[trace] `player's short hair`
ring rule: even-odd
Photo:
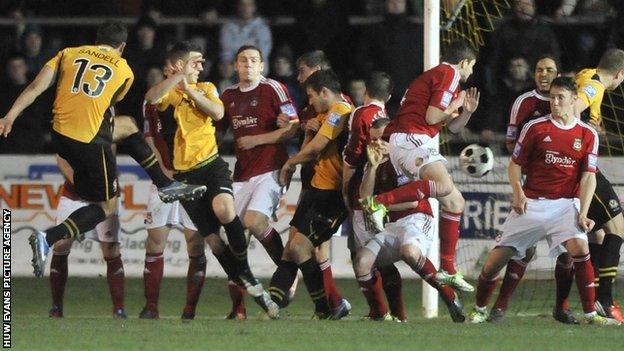
[[[323,87],[324,87],[337,94],[341,94],[341,85],[337,75],[331,70],[318,70],[309,76],[304,83],[305,89],[310,88],[319,94]]]
[[[366,89],[367,93],[369,97],[385,101],[388,99],[392,92],[394,87],[394,83],[390,75],[384,72],[372,72],[369,78],[365,81]]]
[[[533,69],[534,71],[537,67],[538,62],[545,59],[549,59],[553,61],[554,62],[557,69],[558,70],[559,70],[560,64],[558,59],[553,55],[549,53],[545,54],[543,54],[536,59],[533,65]]]
[[[551,90],[553,86],[554,87],[557,87],[565,89],[571,92],[573,96],[577,94],[578,87],[573,77],[571,77],[561,76],[554,79],[551,84]]]
[[[110,20],[103,23],[98,27],[97,32],[96,44],[108,45],[115,48],[127,41],[128,33],[127,28],[122,22]]]
[[[201,52],[201,48],[198,46],[188,41],[182,41],[174,44],[172,48],[167,52],[167,58],[172,64],[181,59],[183,60],[187,57],[190,52]]]
[[[380,128],[386,126],[390,123],[391,120],[388,118],[381,118],[374,120],[371,125],[371,127],[375,129]]]
[[[598,65],[599,69],[606,71],[612,74],[615,74],[624,68],[624,50],[618,49],[609,49],[602,55]]]
[[[258,52],[260,57],[261,62],[263,62],[263,54],[261,50],[261,49],[254,45],[242,45],[237,51],[235,55],[235,60],[237,60],[239,54],[247,50],[254,50]]]
[[[442,56],[442,61],[447,62],[452,64],[456,64],[463,60],[471,61],[477,59],[477,51],[471,46],[467,43],[463,41],[452,41],[444,50]]]
[[[306,53],[300,56],[296,61],[296,66],[298,66],[302,63],[309,67],[319,66],[321,70],[331,70],[331,64],[322,50],[315,50]]]

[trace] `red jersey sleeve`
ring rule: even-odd
[[[359,159],[366,149],[366,144],[369,133],[370,126],[364,122],[362,116],[364,109],[359,108],[352,112],[350,129],[348,142],[344,151],[344,160],[349,166],[356,167]]]
[[[534,143],[534,129],[532,128],[532,124],[526,124],[523,128],[521,133],[515,146],[512,156],[512,160],[517,164],[522,166],[527,163],[529,157],[533,149]]]
[[[529,100],[527,99],[525,93],[516,99],[513,104],[510,111],[509,121],[507,129],[506,137],[506,141],[509,143],[515,142],[518,138],[518,126],[520,126],[527,121],[530,116],[535,112],[533,108],[529,105]]]
[[[587,126],[588,132],[586,133],[587,137],[587,141],[585,143],[585,152],[586,154],[583,160],[581,171],[583,172],[588,172],[597,173],[597,164],[599,144],[599,138],[596,131],[591,127]]]
[[[460,77],[459,72],[450,66],[444,68],[444,65],[438,66],[446,69],[440,69],[440,73],[436,75],[432,83],[431,90],[431,97],[428,105],[444,110],[448,107],[450,103],[455,97],[459,88]]]
[[[144,100],[143,106],[144,128],[144,137],[153,137],[160,133],[160,121],[156,106],[148,103]]]

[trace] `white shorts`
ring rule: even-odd
[[[376,235],[364,246],[377,255],[376,266],[386,266],[402,260],[401,252],[401,248],[406,245],[416,245],[425,255],[428,251],[433,241],[433,217],[422,213],[417,213],[402,218],[395,222],[386,224],[384,231]]]
[[[282,192],[282,188],[277,181],[279,174],[279,170],[275,170],[255,176],[244,182],[234,182],[233,187],[234,201],[236,213],[242,220],[246,212],[250,210],[259,212],[272,219],[274,214],[277,209]]]
[[[354,210],[352,219],[353,241],[353,247],[349,249],[356,250],[366,245],[375,235],[375,233],[366,229],[365,218],[362,210]]]
[[[431,137],[425,134],[416,134],[394,133],[390,136],[389,143],[389,153],[390,159],[395,169],[399,175],[399,186],[410,180],[420,179],[419,171],[423,166],[436,161],[441,161],[446,162],[446,159],[440,154],[434,141]],[[402,180],[402,176],[408,178]]]
[[[105,220],[96,225],[95,229],[85,233],[85,238],[99,242],[114,243],[119,243],[120,234],[121,230],[119,216],[119,211],[121,208],[121,201],[119,197],[117,197],[117,213],[109,215]],[[61,196],[57,207],[55,220],[57,225],[64,221],[75,211],[92,203],[80,200],[73,200],[65,196]]]
[[[580,203],[579,199],[554,199],[528,199],[526,214],[520,215],[512,210],[502,227],[502,234],[497,246],[514,247],[517,251],[516,259],[524,257],[526,250],[534,246],[542,239],[546,239],[548,243],[551,257],[555,257],[562,253],[566,252],[562,245],[565,241],[576,238],[587,241],[587,235],[577,225]]]
[[[166,226],[171,226],[180,225],[185,228],[195,231],[198,230],[179,201],[177,201],[170,203],[164,203],[160,198],[156,187],[152,183],[150,190],[145,221],[146,229],[151,229]]]

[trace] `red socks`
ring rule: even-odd
[[[113,312],[121,308],[124,308],[124,281],[125,277],[122,259],[120,254],[119,256],[112,258],[105,258],[107,265],[107,279],[112,300],[113,304]]]
[[[556,303],[555,305],[558,310],[568,310],[569,308],[568,298],[574,278],[574,264],[568,254],[560,254],[557,259],[555,269],[556,291]]]
[[[510,260],[507,265],[505,276],[503,280],[500,290],[499,295],[494,305],[494,308],[498,308],[503,310],[507,310],[509,300],[513,294],[516,289],[526,270],[528,264],[521,260]]]
[[[386,206],[393,204],[408,202],[418,201],[432,197],[436,197],[436,185],[434,181],[426,180],[416,180],[392,190],[375,196],[376,201]]]
[[[54,252],[51,262],[50,273],[50,284],[52,296],[52,305],[59,307],[62,311],[64,292],[68,275],[68,256],[69,252],[59,253]]]
[[[416,271],[428,284],[435,288],[439,292],[441,297],[446,301],[451,301],[455,299],[455,292],[451,287],[447,286],[440,285],[435,278],[437,271],[431,261],[425,256],[421,256],[419,263],[420,269]]]
[[[204,253],[199,256],[189,257],[189,265],[187,273],[187,292],[186,305],[183,312],[194,315],[205,280],[206,260]]]
[[[383,317],[388,311],[383,297],[382,282],[378,272],[374,271],[364,276],[357,277],[358,284],[367,301],[370,308],[369,317],[374,319]]]
[[[594,304],[595,298],[594,274],[589,254],[582,256],[577,256],[573,257],[576,281],[584,312],[587,313],[591,313],[595,311]]]
[[[491,280],[484,277],[481,273],[478,279],[478,281],[476,296],[476,301],[475,303],[477,307],[486,307],[488,304],[489,298],[496,286],[497,282],[497,277]]]
[[[459,239],[460,222],[462,213],[455,213],[442,210],[440,217],[440,228],[439,232],[440,240],[440,269],[452,274],[456,274],[455,263],[455,258],[457,243]]]
[[[269,225],[263,237],[260,242],[266,250],[270,257],[276,265],[280,262],[283,252],[284,248],[280,234],[272,227]]]
[[[342,297],[335,284],[331,268],[331,264],[329,260],[327,260],[319,264],[321,269],[322,273],[324,288],[327,298],[329,306],[333,309],[339,307],[342,301]]]
[[[239,314],[239,313],[245,315],[246,311],[244,301],[244,297],[245,289],[240,286],[231,280],[228,280],[228,286],[229,292],[232,302],[232,312]]]
[[[153,312],[158,312],[158,304],[160,285],[163,276],[164,264],[163,252],[151,254],[147,253],[145,259],[145,266],[143,274],[144,280],[144,293],[146,300],[146,309],[147,309]]]
[[[382,285],[387,299],[391,314],[402,321],[407,320],[407,316],[402,294],[402,280],[399,271],[394,264],[379,268],[382,280]]]

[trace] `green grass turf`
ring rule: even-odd
[[[126,285],[126,310],[130,318],[125,321],[113,320],[111,316],[111,304],[105,277],[91,279],[70,277],[66,291],[64,320],[53,320],[46,316],[50,303],[48,279],[14,278],[12,294],[13,328],[13,348],[24,350],[263,350],[446,350],[618,350],[624,345],[624,327],[567,326],[556,323],[548,315],[553,287],[551,282],[524,282],[510,308],[514,311],[535,313],[541,311],[541,315],[521,316],[516,313],[500,325],[458,325],[451,322],[442,303],[440,304],[441,318],[426,320],[421,317],[421,281],[409,280],[404,283],[404,291],[409,317],[409,323],[375,322],[358,321],[367,311],[365,302],[354,280],[338,280],[339,287],[353,305],[353,315],[341,321],[311,321],[312,305],[303,286],[300,285],[296,299],[288,308],[282,311],[282,318],[277,321],[259,320],[259,308],[247,297],[248,321],[226,321],[221,318],[229,312],[230,304],[225,279],[207,279],[195,321],[184,325],[179,319],[185,296],[185,281],[181,279],[163,279],[160,299],[161,320],[139,320],[137,316],[143,305],[143,285],[141,279],[128,279]],[[467,311],[472,306],[473,296],[466,296]]]

